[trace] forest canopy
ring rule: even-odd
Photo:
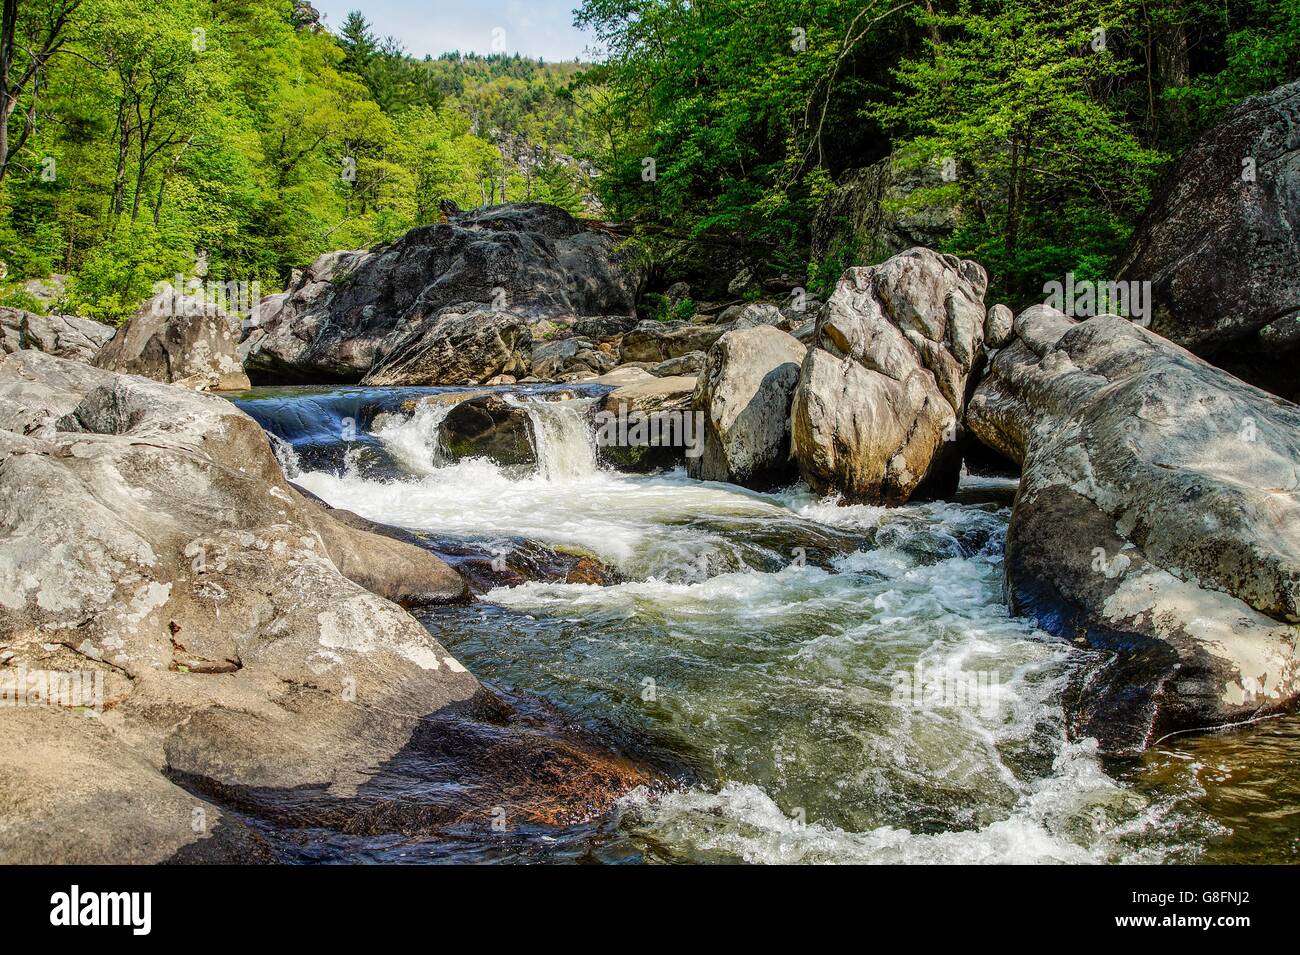
[[[1025,295],[1046,277],[1072,269],[1082,276],[1102,274],[1124,244],[1170,159],[1230,105],[1296,77],[1300,69],[1300,0],[817,0],[585,0],[578,17],[608,45],[609,60],[589,73],[599,107],[591,122],[605,201],[613,214],[699,235],[724,229],[764,243],[773,263],[792,272],[832,278],[862,250],[840,249],[832,262],[807,262],[809,224],[834,182],[850,170],[893,155],[902,163],[947,167],[950,174],[909,201],[957,206],[962,220],[944,250],[977,258],[991,269],[999,295]],[[643,178],[645,159],[654,160],[654,180]]]
[[[506,199],[542,199],[581,213],[587,178],[571,155],[583,147],[573,99],[561,95],[577,65],[541,63],[506,54],[412,59],[394,39],[377,36],[360,12],[349,15],[336,36],[304,21],[289,0],[5,0],[0,99],[5,105],[4,143],[0,148],[0,256],[6,271],[5,304],[31,307],[18,282],[58,273],[71,277],[61,307],[111,322],[126,317],[158,281],[189,273],[203,260],[210,278],[259,283],[264,293],[283,286],[292,271],[325,251],[391,240],[415,225],[437,221],[442,198],[470,206]]]
[[[976,258],[991,269],[995,294],[1017,305],[1046,279],[1070,270],[1083,277],[1106,275],[1174,156],[1230,106],[1300,73],[1300,0],[780,0],[584,0],[574,16],[605,52],[598,63],[545,63],[505,53],[414,58],[355,11],[329,33],[289,0],[5,0],[0,63],[0,261],[0,303],[35,308],[21,281],[56,274],[68,276],[59,308],[119,322],[162,280],[204,263],[211,278],[259,283],[270,292],[322,252],[392,240],[415,225],[437,221],[443,199],[470,206],[520,199],[548,200],[576,213],[630,220],[652,252],[663,238],[742,237],[774,269],[804,278],[818,290],[868,251],[848,243],[811,260],[809,235],[815,215],[846,174],[885,158],[945,173],[906,201],[961,211],[943,250]]]

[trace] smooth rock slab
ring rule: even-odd
[[[1048,307],[1036,306],[1016,317],[1016,340],[996,355],[990,376],[977,388],[968,409],[968,426],[983,442],[1022,464],[1022,479],[1008,533],[1006,569],[1013,610],[1036,617],[1042,627],[1107,653],[1110,662],[1076,690],[1071,712],[1077,732],[1097,737],[1110,750],[1138,749],[1171,732],[1237,722],[1290,706],[1300,690],[1296,645],[1300,632],[1300,409],[1243,383],[1171,343],[1114,315],[1077,323]]]

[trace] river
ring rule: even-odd
[[[1231,733],[1169,739],[1138,759],[1102,759],[1091,740],[1067,737],[1061,690],[1101,660],[1010,616],[1003,599],[1001,555],[1015,482],[965,477],[957,500],[890,508],[837,505],[798,486],[769,494],[691,480],[680,470],[641,476],[600,469],[585,398],[545,402],[537,390],[515,392],[532,419],[537,468],[502,468],[483,458],[451,460],[435,441],[442,409],[401,412],[403,401],[443,389],[330,388],[256,388],[236,401],[266,428],[291,479],[330,503],[440,541],[461,541],[503,555],[527,540],[597,557],[622,577],[613,585],[536,583],[490,590],[472,605],[421,612],[423,624],[485,683],[512,694],[544,700],[626,752],[672,768],[673,786],[631,793],[610,816],[566,829],[465,827],[420,838],[361,839],[314,831],[286,841],[300,861],[443,861],[1077,863],[1295,862],[1300,854],[1300,721],[1292,716]]]

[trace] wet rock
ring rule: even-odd
[[[25,348],[37,350],[57,357],[90,362],[104,344],[113,337],[114,329],[95,321],[74,316],[55,315],[43,316],[13,308],[0,307],[0,350],[9,353]]]
[[[597,429],[598,459],[604,465],[620,470],[641,473],[680,466],[685,462],[689,443],[701,440],[689,411],[697,379],[689,375],[659,378],[652,377],[620,386],[605,396],[602,402],[602,410],[611,418],[621,419],[626,425],[614,434],[620,440],[606,440]]]
[[[187,296],[169,288],[150,299],[130,318],[96,354],[93,361],[96,366],[107,370],[139,375],[162,382],[181,383],[196,389],[242,390],[251,387],[238,358],[239,337],[236,320],[224,314],[219,307],[200,298]]]
[[[519,538],[505,542],[476,540],[431,538],[425,544],[465,578],[473,594],[481,594],[498,587],[513,587],[528,582],[575,583],[609,586],[620,582],[624,579],[615,569],[587,554],[561,551],[535,541]]]
[[[1037,618],[1039,626],[1105,653],[1108,663],[1075,686],[1069,712],[1078,733],[1097,737],[1108,750],[1140,749],[1170,732],[1231,723],[1289,706],[1300,691],[1295,639],[1300,613],[1300,506],[1295,499],[1295,462],[1300,459],[1300,409],[1243,383],[1119,316],[1101,316],[1077,323],[1051,308],[1037,305],[1016,317],[1014,342],[998,353],[968,407],[969,426],[981,440],[1022,465],[1022,478],[1007,538],[1006,569],[1013,610]]]
[[[807,348],[785,332],[767,326],[727,331],[709,351],[706,368],[693,395],[692,409],[701,414],[704,423],[703,454],[687,459],[688,474],[698,479],[729,482],[748,487],[763,488],[789,483],[797,476],[797,468],[790,456],[790,408]]]
[[[915,495],[946,495],[956,488],[960,470],[959,438],[969,376],[983,357],[985,272],[978,264],[918,247],[870,268],[849,268],[818,318],[812,346],[806,352],[792,408],[792,450],[804,479],[819,493],[839,493],[851,502],[901,504]]]
[[[440,443],[453,458],[486,457],[503,466],[536,465],[536,455],[529,437],[529,416],[524,408],[508,402],[499,394],[489,394],[458,403],[439,425]]]
[[[617,236],[578,220],[556,207],[538,203],[515,203],[450,216],[449,222],[415,228],[398,241],[369,251],[334,253],[317,260],[282,298],[263,302],[261,324],[245,343],[246,368],[260,382],[360,381],[379,357],[394,355],[403,339],[425,337],[411,326],[425,326],[451,307],[470,315],[460,304],[470,302],[508,312],[523,322],[526,329],[544,319],[569,324],[575,316],[632,315],[643,277],[633,254]],[[498,370],[475,377],[479,381],[511,370]],[[532,351],[530,345],[522,351],[525,367]]]

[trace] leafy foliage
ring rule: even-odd
[[[29,114],[35,121],[0,182],[0,253],[10,282],[58,272],[71,275],[62,307],[109,321],[128,316],[158,281],[191,272],[202,255],[211,279],[258,282],[265,292],[283,286],[291,271],[325,251],[395,239],[414,225],[437,221],[444,198],[468,207],[509,197],[545,199],[579,212],[589,183],[566,153],[577,140],[576,107],[562,92],[576,65],[551,66],[515,57],[414,60],[391,38],[376,37],[360,12],[349,15],[338,36],[295,28],[290,0],[23,0],[15,33],[28,46],[59,10],[72,9],[38,83],[21,90],[11,127],[15,144]]]

